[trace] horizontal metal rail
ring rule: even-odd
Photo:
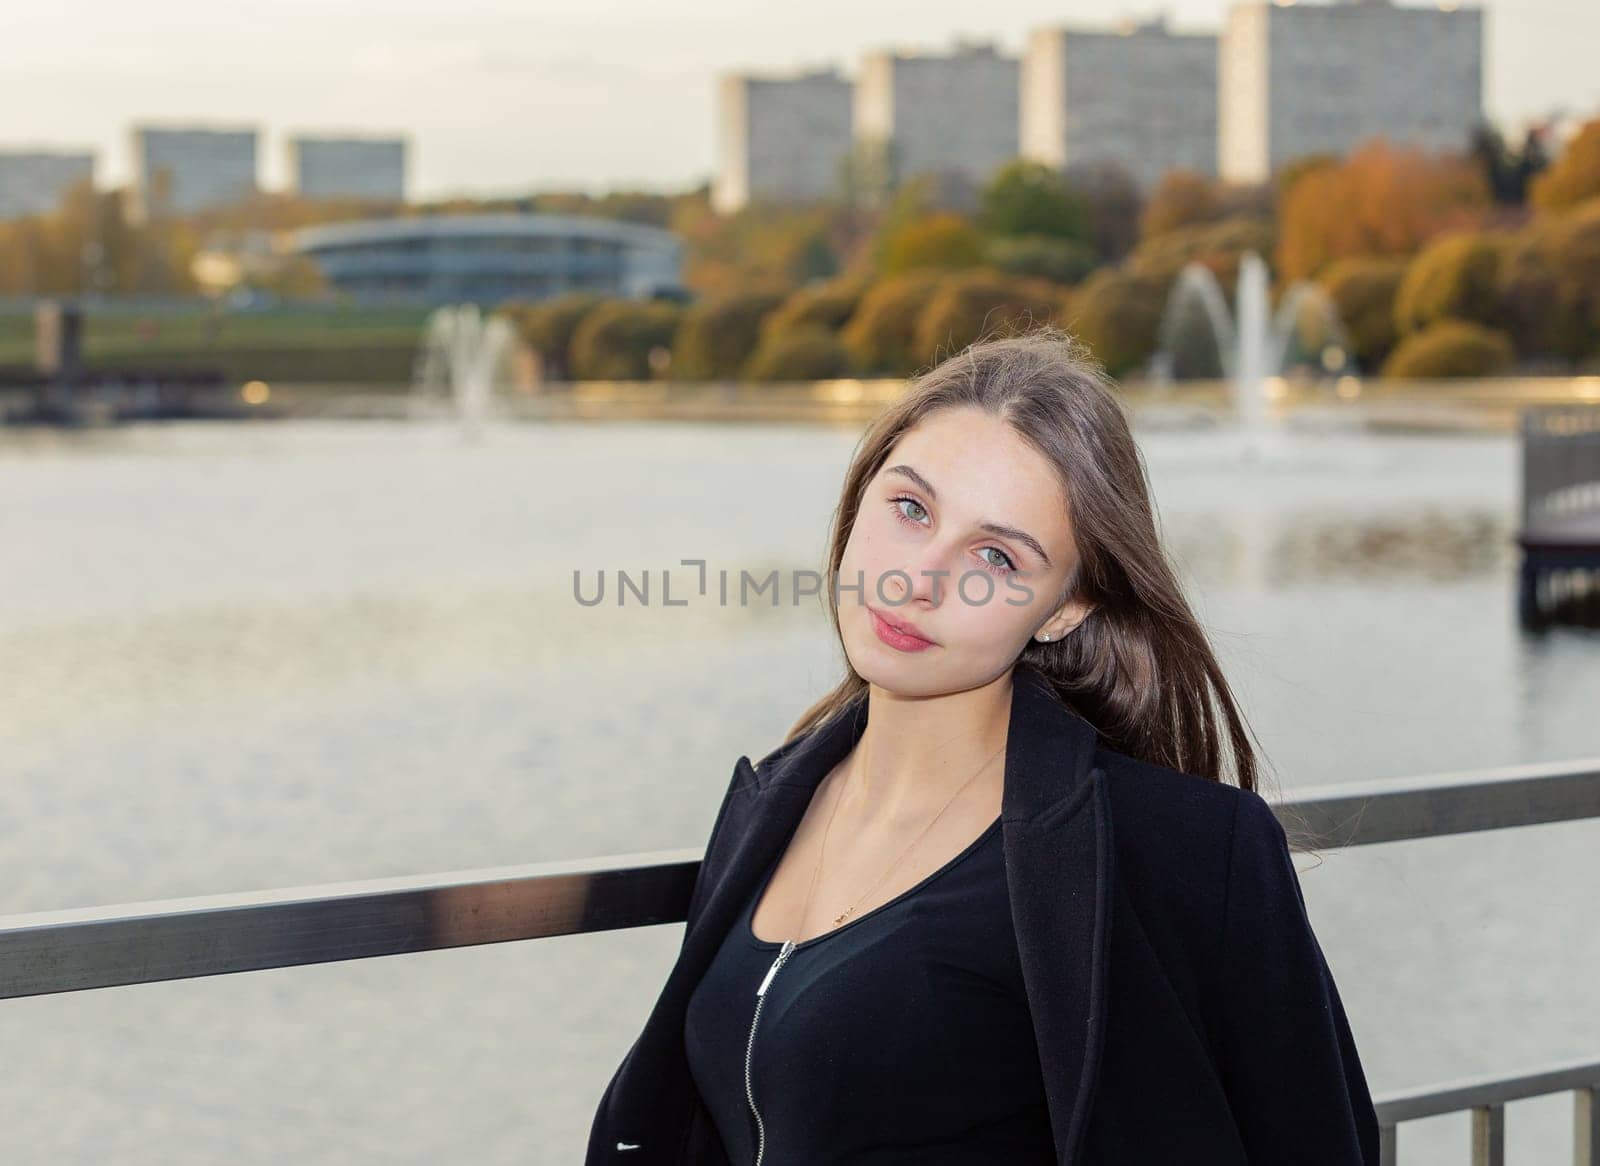
[[[0,999],[682,922],[703,851],[687,848],[477,870],[0,916]],[[1336,786],[1275,804],[1297,848],[1343,847],[1600,817],[1600,759]]]
[[[1274,807],[1286,826],[1303,826],[1303,834],[1290,836],[1298,848],[1339,848],[1600,817],[1600,758],[1586,760],[1514,766],[1356,783],[1342,783],[1280,802]]]
[[[1471,1159],[1473,1166],[1504,1166],[1504,1107],[1513,1101],[1564,1092],[1573,1092],[1574,1166],[1600,1166],[1600,1107],[1595,1104],[1600,1085],[1600,1061],[1580,1061],[1554,1065],[1511,1077],[1487,1076],[1385,1093],[1374,1098],[1381,1134],[1381,1166],[1397,1166],[1399,1122],[1465,1111],[1472,1112]]]
[[[702,851],[692,848],[489,869],[0,916],[0,999],[357,959],[683,921]]]

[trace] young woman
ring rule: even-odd
[[[1256,787],[1255,755],[1224,676],[1162,553],[1140,455],[1108,378],[1069,335],[1047,328],[974,345],[927,372],[863,436],[846,476],[827,563],[829,613],[847,660],[846,675],[759,764],[739,757],[694,884],[681,951],[644,1028],[608,1085],[592,1124],[586,1162],[820,1166],[827,1163],[1361,1166],[1379,1161],[1377,1120],[1340,995],[1308,920],[1285,832]]]

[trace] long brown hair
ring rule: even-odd
[[[1019,335],[984,337],[915,378],[905,394],[875,419],[857,444],[832,522],[824,589],[831,624],[839,636],[838,595],[833,585],[865,490],[900,437],[920,421],[941,410],[973,406],[1007,423],[1055,467],[1068,499],[1078,561],[1053,609],[1069,595],[1080,594],[1095,606],[1076,628],[1056,642],[1029,641],[1020,658],[1043,672],[1066,704],[1094,725],[1107,747],[1137,758],[1221,782],[1225,760],[1231,759],[1235,784],[1255,790],[1258,762],[1249,731],[1205,635],[1182,593],[1157,534],[1145,468],[1111,378],[1080,341],[1053,325],[1040,325]],[[846,661],[846,676],[790,729],[785,743],[827,720],[864,691],[868,684]]]

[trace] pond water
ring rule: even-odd
[[[764,754],[839,671],[821,608],[719,605],[713,592],[684,606],[581,607],[571,573],[673,571],[673,595],[691,595],[689,558],[731,573],[820,569],[828,520],[857,433],[842,429],[630,423],[499,427],[473,445],[447,424],[292,421],[0,434],[0,914],[703,845],[736,756]],[[22,1163],[578,1162],[598,1096],[642,1023],[677,950],[682,925],[0,1002],[7,1072],[0,1160]],[[1600,756],[1600,632],[1573,628],[1524,633],[1515,619],[1517,448],[1512,436],[1293,431],[1254,461],[1226,429],[1140,428],[1167,545],[1268,758],[1268,796],[1341,782]],[[1578,823],[1332,852],[1299,861],[1309,908],[1347,1004],[1374,1091],[1600,1055],[1600,1016],[1594,1010],[1596,826]],[[1568,1097],[1509,1107],[1510,1160],[1559,1162],[1571,1149]],[[1464,1161],[1465,1117],[1402,1126],[1402,1162]]]

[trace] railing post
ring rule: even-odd
[[[1574,1166],[1600,1166],[1600,1106],[1599,1102],[1600,1087],[1590,1086],[1577,1089],[1574,1095]]]
[[[1398,1128],[1396,1124],[1380,1124],[1380,1166],[1398,1166]]]
[[[1490,1105],[1472,1108],[1472,1166],[1505,1166],[1504,1149],[1504,1105]]]

